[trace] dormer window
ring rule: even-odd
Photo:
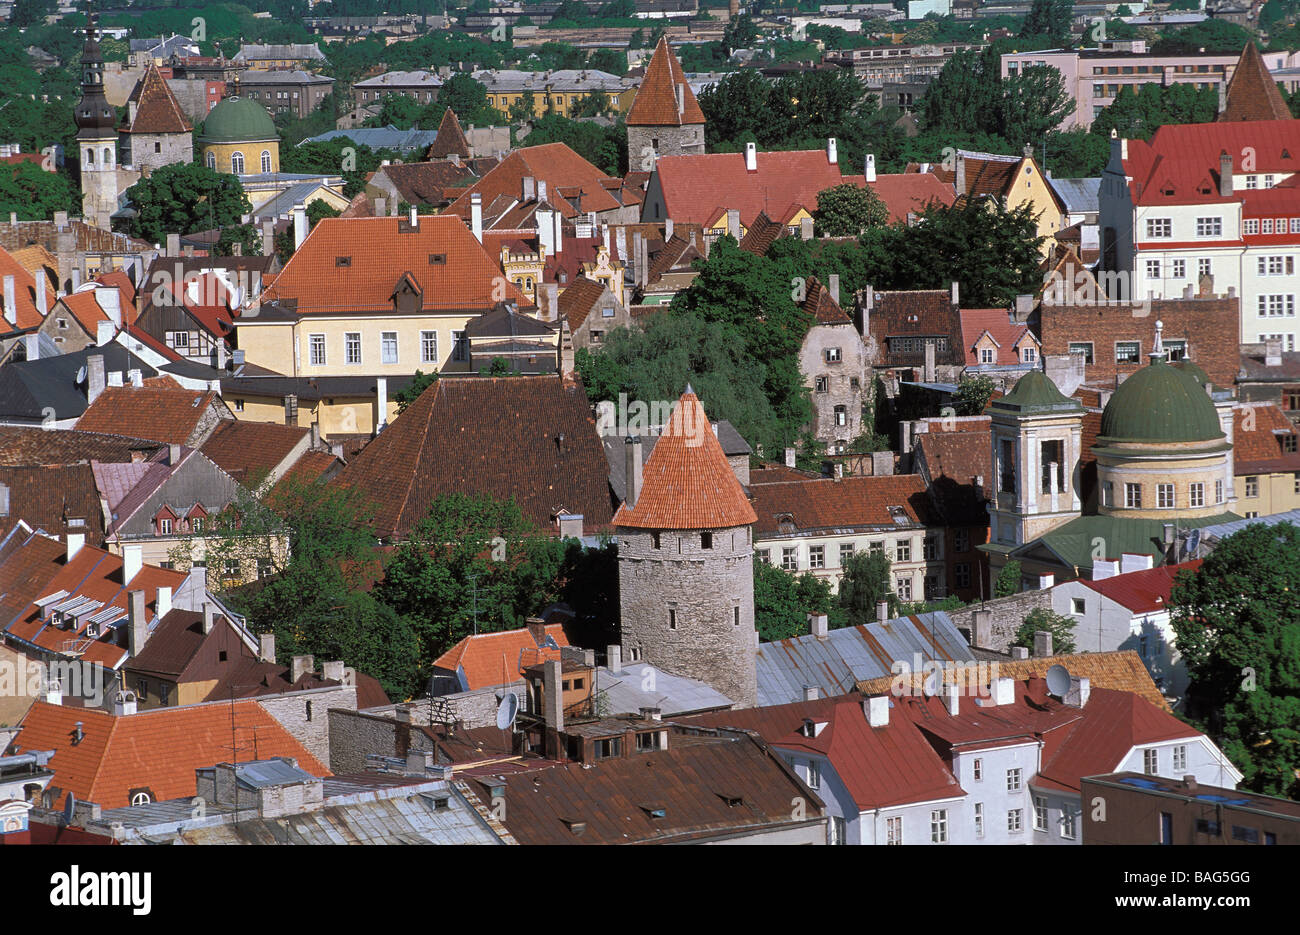
[[[169,518],[160,518],[158,521],[158,529],[160,535],[170,535],[173,530],[173,521]]]

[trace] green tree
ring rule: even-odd
[[[889,601],[891,618],[898,605],[898,600],[891,587],[890,578],[890,562],[881,549],[855,553],[845,567],[838,590],[838,604],[846,616],[847,624],[853,626],[870,624],[878,620],[877,604],[883,600]]]
[[[999,572],[994,583],[994,597],[1005,597],[1021,592],[1021,580],[1022,574],[1020,561],[1012,560],[1006,563]]]
[[[406,411],[423,393],[427,389],[439,379],[438,371],[432,371],[427,374],[417,369],[411,381],[404,389],[396,391],[393,398],[397,406],[398,415]]]
[[[306,216],[309,223],[309,229],[314,227],[322,218],[335,218],[340,216],[341,211],[329,204],[323,199],[316,199],[306,206]]]
[[[523,144],[530,147],[547,143],[561,142],[601,170],[612,175],[622,175],[622,166],[626,165],[626,129],[620,121],[610,128],[593,122],[578,121],[555,113],[549,113],[533,120],[531,132],[524,138]]]
[[[612,112],[612,107],[608,98],[602,93],[590,93],[580,97],[571,107],[568,115],[573,118],[589,118],[607,115]]]
[[[46,17],[55,14],[55,0],[15,0],[9,19],[9,24],[18,27],[23,27],[44,24]]]
[[[1053,654],[1069,654],[1075,652],[1075,621],[1070,617],[1058,614],[1048,608],[1039,607],[1032,610],[1024,619],[1013,639],[1013,644],[1033,649],[1035,632],[1046,631],[1052,634]]]
[[[1150,46],[1152,53],[1160,55],[1192,54],[1199,51],[1222,54],[1238,54],[1247,43],[1255,41],[1255,35],[1246,28],[1225,20],[1212,18],[1188,27],[1165,33]]]
[[[810,573],[795,575],[764,561],[754,561],[754,605],[756,626],[763,642],[777,641],[805,634],[809,631],[807,615],[811,613],[843,616],[835,607],[829,583]]]
[[[1048,36],[1055,45],[1068,47],[1071,39],[1071,21],[1073,9],[1073,0],[1033,0],[1030,10],[1024,21],[1020,33],[1020,37]]]
[[[889,219],[888,210],[877,194],[869,188],[846,183],[819,192],[817,198],[817,208],[814,214],[817,235],[836,237],[859,236],[868,229],[885,225]]]
[[[219,256],[229,256],[234,255],[234,247],[237,243],[243,256],[260,255],[262,248],[261,236],[255,227],[251,223],[237,225],[223,229],[213,249],[215,254]]]
[[[526,123],[535,119],[535,94],[531,91],[524,91],[518,99],[509,105],[507,118],[510,124],[514,125]]]
[[[78,213],[81,207],[79,194],[67,176],[61,173],[46,170],[32,163],[23,163],[12,167],[0,167],[0,215],[8,216],[9,212],[17,212],[19,220],[47,220],[60,210]]]
[[[489,126],[500,124],[503,115],[488,104],[486,87],[467,74],[457,73],[448,80],[439,91],[439,99],[436,103],[439,120],[446,107],[450,107],[457,115],[463,125]]]
[[[1187,696],[1188,712],[1201,719],[1208,734],[1244,774],[1243,786],[1254,791],[1300,799],[1300,642],[1300,530],[1289,522],[1270,526],[1255,523],[1224,539],[1195,571],[1180,574],[1171,591],[1172,628],[1190,679]]]
[[[974,416],[982,414],[996,387],[992,379],[983,373],[970,376],[963,376],[959,382],[957,390],[953,397],[953,405],[957,416]]]
[[[737,49],[750,48],[759,39],[759,31],[753,21],[752,17],[747,14],[743,14],[730,21],[724,30],[722,43],[728,55]]]
[[[227,173],[220,173],[201,165],[179,163],[161,167],[128,189],[127,196],[138,212],[129,222],[130,234],[155,243],[164,242],[169,233],[189,234],[196,231],[239,226],[244,215],[251,213],[252,207],[245,195],[238,177]]]

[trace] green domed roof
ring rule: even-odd
[[[1207,373],[1189,358],[1185,358],[1176,362],[1172,366],[1190,375],[1203,387],[1210,381]]]
[[[1018,380],[1011,393],[990,403],[993,408],[1024,413],[1040,412],[1045,413],[1081,410],[1082,406],[1077,400],[1064,396],[1049,377],[1043,371],[1036,369],[1030,371]]]
[[[251,99],[232,97],[222,101],[211,109],[204,121],[201,141],[211,143],[232,143],[278,139],[278,134],[271,117],[261,105]]]
[[[1098,442],[1104,445],[1119,442],[1146,443],[1171,442],[1215,441],[1224,437],[1213,401],[1192,373],[1157,360],[1134,373],[1120,385],[1103,411]]]

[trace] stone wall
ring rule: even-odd
[[[866,391],[870,387],[866,350],[856,329],[848,322],[842,325],[816,325],[809,329],[800,354],[800,366],[806,385],[810,388],[813,411],[812,429],[817,440],[826,443],[833,454],[837,449],[837,443],[849,444],[862,433],[862,417]],[[844,425],[836,424],[836,406],[844,406],[845,420]],[[826,356],[828,349],[838,352],[834,361],[828,361]]]
[[[756,703],[756,635],[753,604],[753,552],[749,526],[712,530],[712,548],[702,548],[702,530],[661,531],[659,548],[654,547],[653,532],[621,528],[618,533],[621,624],[621,641],[625,660],[643,660],[668,672],[705,682],[744,708]]]
[[[629,165],[633,171],[652,171],[656,157],[704,153],[704,128],[702,124],[679,126],[627,126]]]
[[[255,700],[320,762],[328,764],[331,758],[329,716],[330,709],[344,709],[355,712],[357,706],[356,687],[344,685],[275,695],[259,696]]]
[[[136,170],[148,169],[152,171],[173,164],[188,164],[193,162],[193,150],[192,135],[188,133],[170,133],[148,134],[137,133],[125,135],[130,144],[129,165]]]
[[[1030,612],[1039,608],[1051,609],[1051,590],[1033,590],[986,601],[948,612],[955,626],[970,633],[970,642],[973,647],[1005,653],[1012,643],[1015,633]],[[979,626],[975,615],[980,612],[988,616],[980,618],[988,624]]]

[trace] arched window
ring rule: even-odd
[[[112,150],[110,147],[104,147],[102,161],[103,165],[107,166],[111,166],[113,161]]]
[[[94,153],[93,148],[88,147],[85,152],[86,165],[93,166],[94,164]]]
[[[272,162],[269,150],[264,150],[261,155],[261,173],[270,173],[272,170]]]
[[[241,151],[235,151],[231,156],[231,172],[241,176],[244,172],[244,157]]]
[[[141,791],[133,794],[131,798],[131,806],[147,805],[152,801],[150,795],[146,792]]]
[[[207,151],[205,158],[205,163],[208,168],[215,171],[216,167],[216,157],[214,151]]]

